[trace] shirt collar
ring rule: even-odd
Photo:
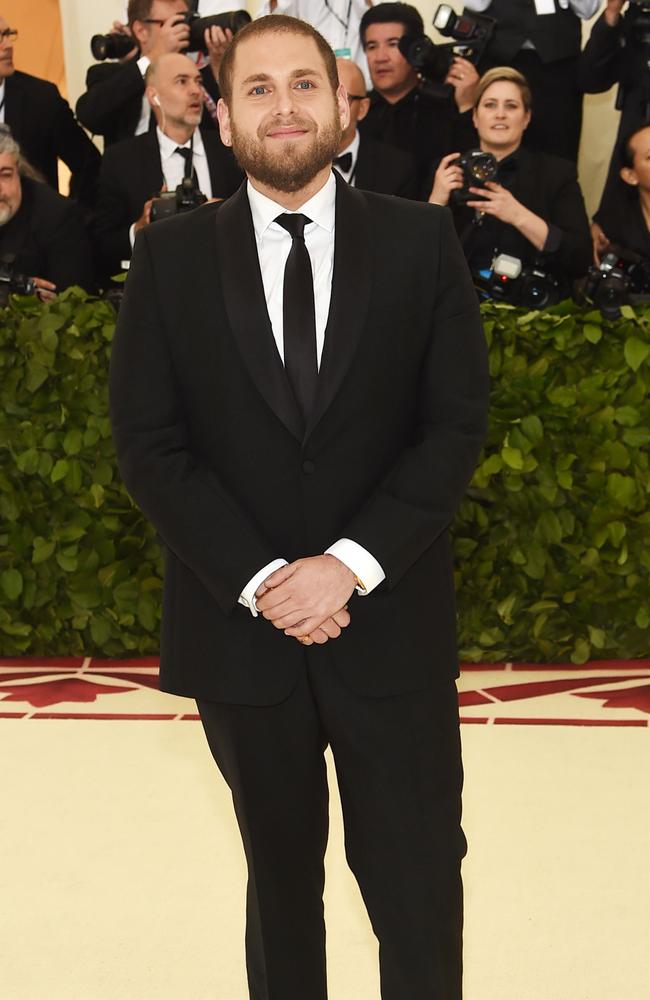
[[[353,167],[357,159],[360,141],[360,134],[358,129],[357,129],[350,144],[342,150],[336,155],[341,156],[351,152],[352,155],[352,165]]]
[[[176,142],[168,136],[157,126],[156,130],[160,152],[161,160],[165,161],[171,157],[179,146],[182,148],[188,148],[192,147],[193,155],[205,156],[205,152],[200,130],[197,128],[190,140],[182,144]]]
[[[335,217],[336,187],[335,175],[331,173],[325,185],[311,198],[295,211],[307,215],[311,220],[331,233],[334,233]],[[254,188],[249,179],[247,185],[247,190],[256,237],[260,239],[279,214],[288,213],[286,209]]]

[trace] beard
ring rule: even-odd
[[[0,203],[0,226],[3,226],[11,220],[15,214],[15,210],[6,201],[2,200]]]
[[[231,137],[233,152],[242,170],[252,178],[273,189],[286,194],[291,194],[304,188],[316,177],[318,173],[331,163],[338,151],[342,133],[337,107],[333,105],[332,118],[318,130],[311,119],[292,118],[287,124],[305,129],[312,137],[309,144],[300,149],[293,140],[272,140],[278,143],[278,148],[271,151],[264,147],[264,139],[272,126],[267,123],[258,128],[256,138],[243,134],[231,118]]]

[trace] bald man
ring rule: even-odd
[[[343,133],[338,155],[334,163],[341,176],[350,184],[364,190],[414,199],[418,198],[416,163],[413,157],[404,151],[380,142],[368,136],[361,136],[357,126],[367,115],[370,105],[363,73],[357,64],[347,58],[337,58],[338,78],[347,91],[350,108],[350,122]]]
[[[137,231],[150,223],[152,200],[164,188],[174,192],[186,173],[195,178],[195,184],[206,199],[226,198],[238,188],[243,178],[230,150],[224,147],[217,132],[199,129],[203,108],[200,71],[191,59],[181,53],[165,53],[149,66],[146,76],[146,95],[156,120],[156,129],[110,147],[105,153],[101,170],[95,232],[100,271],[105,280],[122,269],[122,262],[129,260]]]

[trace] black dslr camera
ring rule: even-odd
[[[454,162],[462,168],[463,174],[463,187],[451,191],[451,201],[456,204],[464,204],[469,201],[480,200],[481,196],[470,192],[470,187],[484,188],[488,182],[496,180],[498,164],[493,154],[476,149],[465,152]]]
[[[436,44],[426,35],[414,36],[405,35],[399,41],[398,45],[401,53],[421,77],[421,90],[436,99],[447,100],[453,98],[454,88],[444,82],[455,56],[459,55],[477,64],[490,40],[497,20],[478,14],[458,16],[448,4],[441,4],[436,10],[432,24],[442,35],[453,39],[452,43]]]
[[[14,272],[15,254],[5,254],[0,257],[0,306],[6,306],[8,302],[10,295],[14,294],[23,295],[34,295],[36,291],[35,280],[22,274],[18,274]]]
[[[631,251],[624,250],[614,245],[603,257],[599,267],[592,266],[589,270],[584,293],[600,310],[605,319],[615,320],[621,317],[621,305],[641,300],[647,300],[650,295],[650,261]]]
[[[560,288],[557,279],[543,268],[542,264],[537,262],[529,266],[523,266],[521,259],[505,254],[497,254],[493,260],[490,268],[473,275],[475,285],[482,299],[492,299],[523,308],[542,310],[560,302]]]
[[[161,192],[154,198],[151,208],[150,221],[153,222],[168,218],[180,213],[190,211],[205,203],[208,199],[197,187],[192,177],[184,177],[180,184],[176,187],[175,191]]]
[[[234,35],[241,27],[250,22],[252,17],[244,9],[224,12],[204,17],[200,17],[197,13],[189,11],[179,16],[174,23],[187,23],[190,28],[189,42],[185,51],[207,53],[204,40],[205,30],[214,26],[218,26],[225,30],[229,29]],[[91,50],[94,58],[99,61],[123,58],[138,45],[135,40],[129,36],[119,32],[112,32],[105,35],[95,35],[91,40]]]

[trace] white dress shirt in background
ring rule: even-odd
[[[284,272],[292,241],[290,234],[274,221],[280,214],[293,214],[255,189],[249,181],[248,194],[266,302],[275,341],[280,357],[284,362],[283,325],[283,294]],[[309,253],[314,281],[317,361],[320,368],[331,296],[334,250],[335,224],[336,182],[333,173],[322,189],[296,211],[307,216],[313,221],[304,228],[305,243]],[[344,538],[334,542],[325,552],[335,556],[349,568],[363,584],[357,591],[365,596],[386,578],[382,567],[370,553],[353,540]],[[276,569],[288,563],[282,557],[265,566],[248,582],[239,599],[256,617],[257,613],[254,598],[255,592],[264,579]]]
[[[355,186],[355,177],[360,141],[360,134],[357,128],[351,143],[337,155],[341,156],[350,153],[352,157],[350,168],[348,171],[344,171],[337,163],[335,168],[340,174],[346,182],[352,186]]]

